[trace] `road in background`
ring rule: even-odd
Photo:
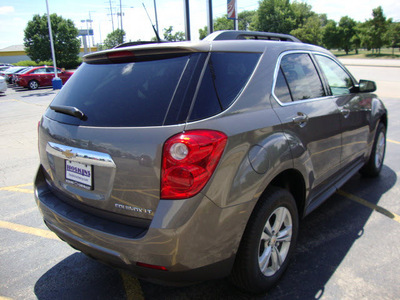
[[[351,72],[355,76],[357,80],[363,79],[372,80],[376,82],[377,86],[377,94],[382,98],[396,98],[400,97],[400,85],[399,87],[400,79],[400,60],[392,59],[341,59],[341,61]]]
[[[244,294],[231,285],[228,279],[209,281],[186,287],[165,287],[135,279],[130,275],[99,263],[76,251],[54,237],[44,224],[34,202],[32,183],[39,162],[37,151],[37,123],[51,100],[59,92],[48,89],[42,89],[35,91],[7,89],[6,95],[0,96],[1,116],[0,123],[0,299],[155,299],[352,299],[394,299],[400,296],[400,249],[399,245],[400,235],[400,186],[398,178],[400,174],[400,121],[396,116],[400,114],[400,69],[347,65],[357,78],[376,80],[383,99],[389,111],[389,122],[387,154],[381,176],[374,179],[366,179],[356,175],[336,194],[305,219],[301,225],[297,251],[291,264],[278,286],[265,295],[253,296]],[[385,91],[384,85],[392,87]]]

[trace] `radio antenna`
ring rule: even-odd
[[[160,44],[161,40],[157,31],[154,25],[153,24],[151,19],[145,6],[143,2],[142,3],[142,4],[144,8],[150,22],[154,31],[158,42],[159,42]]]

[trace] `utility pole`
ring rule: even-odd
[[[123,16],[122,9],[122,5],[121,1],[123,0],[120,0],[120,19],[121,29],[123,32],[123,22],[122,18]]]
[[[111,0],[109,0],[110,10],[112,25],[112,31],[114,31],[114,25],[113,16],[112,7]]]

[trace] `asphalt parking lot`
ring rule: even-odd
[[[91,259],[69,247],[48,230],[42,221],[33,198],[32,183],[38,164],[37,145],[37,124],[46,107],[58,92],[46,87],[35,91],[10,88],[4,94],[0,94],[1,119],[0,126],[0,300],[11,299],[279,299],[398,299],[400,295],[400,186],[398,178],[400,174],[400,121],[397,117],[400,113],[400,68],[389,68],[378,66],[352,66],[348,67],[357,78],[377,80],[378,91],[389,111],[389,125],[385,163],[380,178],[369,179],[356,175],[324,204],[305,219],[301,225],[298,247],[292,262],[278,286],[265,295],[255,296],[244,294],[231,285],[228,279],[215,280],[184,287],[164,287],[133,278],[130,274],[111,268]]]

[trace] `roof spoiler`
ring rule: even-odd
[[[127,42],[120,44],[112,48],[113,49],[121,48],[126,47],[142,45],[149,44],[153,44],[164,43],[167,41],[162,41],[163,40],[159,41],[143,41]]]
[[[207,36],[204,40],[205,41],[228,40],[242,40],[246,39],[261,40],[286,41],[291,42],[296,42],[301,43],[301,41],[295,37],[291,35],[266,32],[250,31],[243,31],[225,30],[223,31],[217,31]]]

